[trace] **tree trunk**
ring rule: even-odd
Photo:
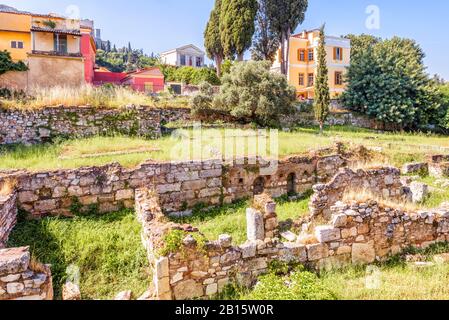
[[[284,33],[282,33],[281,36],[281,54],[280,58],[281,72],[283,75],[286,75],[285,64],[284,65],[285,57],[285,40]]]
[[[237,61],[242,62],[244,58],[244,53],[239,53],[237,56]]]
[[[222,70],[221,70],[223,59],[222,57],[217,56],[216,58],[215,56],[216,69],[217,75],[220,79],[221,75]]]
[[[324,126],[323,121],[321,121],[319,122],[320,130],[320,135],[323,135],[324,129],[323,128]]]
[[[290,44],[289,39],[291,34],[290,27],[285,35],[285,40],[287,44],[286,46],[285,59],[285,74],[287,77],[289,70],[289,52]]]

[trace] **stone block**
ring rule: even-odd
[[[169,261],[167,257],[160,257],[156,262],[156,274],[159,279],[161,278],[168,277],[169,275]]]
[[[189,279],[184,281],[180,282],[174,286],[173,290],[174,296],[176,300],[188,300],[201,297],[204,295],[204,289],[202,284],[197,282],[193,279]]]
[[[6,288],[7,293],[11,295],[13,295],[18,294],[23,292],[25,287],[24,288],[24,284],[16,282],[11,282],[13,283],[7,283]]]
[[[340,239],[341,237],[340,229],[339,228],[335,228],[332,226],[319,226],[315,228],[315,236],[320,243],[326,243],[335,241]]]
[[[254,257],[256,255],[257,247],[257,243],[253,241],[249,241],[239,247],[242,253],[242,258],[245,259]]]
[[[332,225],[336,228],[341,228],[346,226],[347,222],[347,215],[343,214],[337,214],[332,217]]]
[[[114,300],[121,300],[126,301],[131,300],[132,296],[132,292],[129,290],[127,291],[123,291],[117,294]]]
[[[427,184],[421,183],[415,181],[411,183],[409,187],[412,195],[412,201],[415,203],[419,203],[425,200],[429,194],[429,189]]]
[[[65,300],[81,300],[81,293],[78,285],[75,284],[71,282],[67,282],[67,283],[63,285],[62,295],[62,299]]]
[[[248,208],[246,212],[247,228],[247,234],[248,240],[254,241],[257,240],[264,240],[265,238],[265,230],[264,225],[263,214],[259,211],[256,210],[252,208]]]
[[[214,284],[207,285],[206,290],[206,294],[207,296],[211,296],[217,294],[218,292],[218,284],[216,283],[212,283]]]
[[[30,262],[30,253],[28,247],[20,247],[22,248],[4,249],[0,249],[0,274],[7,274],[18,273],[23,272],[27,270]]]
[[[326,244],[320,243],[316,244],[312,244],[307,246],[307,250],[308,258],[309,261],[314,261],[319,260],[325,258],[329,256],[329,250]]]
[[[375,250],[373,244],[369,243],[363,244],[365,243],[354,243],[352,247],[352,263],[358,265],[369,264],[374,262],[376,257],[375,252]]]
[[[227,248],[231,246],[232,244],[232,237],[230,235],[226,234],[223,234],[219,236],[218,241],[220,246],[224,248]]]

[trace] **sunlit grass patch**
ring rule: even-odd
[[[40,262],[52,265],[53,284],[56,298],[61,298],[61,289],[67,278],[66,270],[71,264],[80,270],[80,288],[83,299],[113,299],[118,292],[125,290],[132,290],[134,294],[138,296],[148,289],[151,282],[146,254],[140,239],[141,228],[132,211],[123,211],[121,212],[98,216],[77,217],[69,219],[65,218],[44,218],[40,220],[24,221],[17,224],[10,236],[9,247],[30,246],[33,258]]]

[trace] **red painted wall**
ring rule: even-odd
[[[123,79],[127,77],[127,73],[118,73],[106,71],[95,71],[94,74],[94,84],[100,85],[105,83],[120,84]]]
[[[83,34],[81,38],[81,52],[84,58],[85,79],[86,83],[93,83],[94,81],[94,71],[96,55],[95,49],[92,45],[91,39],[91,35],[89,34]]]
[[[148,83],[152,83],[153,85],[153,92],[159,92],[164,90],[164,79],[156,78],[139,78],[138,76],[134,76],[136,77],[133,77],[132,85],[131,85],[134,90],[143,91],[145,91],[145,84]]]

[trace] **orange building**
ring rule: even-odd
[[[82,26],[80,20],[64,18],[55,14],[37,14],[21,11],[11,7],[0,5],[0,50],[9,50],[14,61],[22,60],[28,65],[29,69],[21,87],[63,85],[79,85],[86,82],[92,82],[96,48],[92,35],[92,29],[88,26]]]
[[[314,95],[314,83],[317,72],[317,51],[319,44],[319,39],[320,29],[315,30],[307,31],[291,36],[289,42],[290,46],[289,51],[288,73],[287,75],[289,83],[295,87],[297,92],[298,99],[313,99]],[[351,52],[351,43],[349,39],[338,37],[326,36],[325,41],[325,47],[327,55],[327,65],[329,72],[329,85],[331,98],[335,99],[345,91],[345,85],[343,80],[347,68],[350,64]],[[271,70],[280,72],[280,49]]]

